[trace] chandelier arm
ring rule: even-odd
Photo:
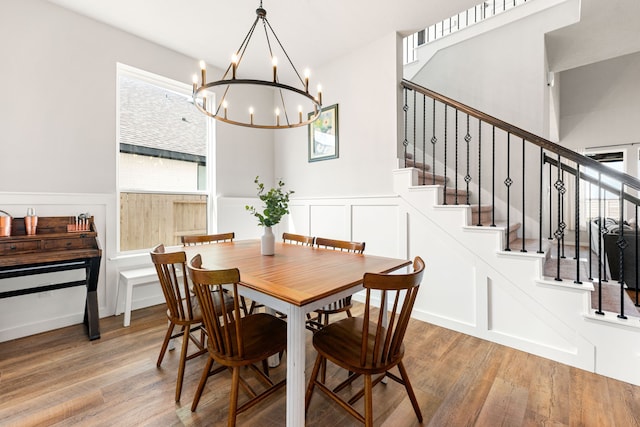
[[[216,109],[216,110],[215,114],[218,115],[220,108],[224,102],[226,98],[226,96],[230,88],[230,85],[228,85],[224,92]]]
[[[266,40],[269,53],[271,59],[273,59],[273,53],[270,41],[268,34],[267,27],[268,22],[266,18],[267,17],[262,17],[264,32],[265,30],[265,38]]]
[[[280,47],[284,53],[286,58],[296,74],[301,83],[304,85],[304,82],[294,64],[293,63],[284,47],[280,41],[277,35],[266,18],[264,20],[271,31],[277,42]]]
[[[287,110],[285,105],[283,92],[282,89],[278,89],[278,91],[280,95],[281,101],[286,123],[289,124],[289,120]]]

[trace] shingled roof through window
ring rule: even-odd
[[[191,98],[169,91],[165,89],[127,76],[120,76],[120,143],[145,147],[157,150],[184,153],[196,156],[206,156],[206,117],[194,107]]]

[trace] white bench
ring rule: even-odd
[[[156,282],[159,280],[155,267],[146,267],[142,268],[120,271],[119,278],[116,301],[116,316],[122,313],[121,307],[119,300],[120,289],[124,284],[125,288],[124,311],[124,320],[123,324],[126,328],[130,325],[132,304],[132,292],[134,286]]]

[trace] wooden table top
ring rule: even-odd
[[[350,288],[361,283],[365,272],[386,273],[410,264],[408,260],[390,258],[361,254],[356,254],[325,249],[277,242],[274,256],[261,256],[259,240],[247,240],[196,246],[184,247],[188,261],[197,254],[202,254],[203,267],[210,269],[239,268],[241,281],[245,286],[295,305],[302,306]]]

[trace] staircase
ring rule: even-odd
[[[395,190],[407,204],[411,225],[438,246],[424,245],[419,249],[432,252],[424,255],[434,263],[433,276],[426,281],[435,287],[428,296],[434,300],[423,304],[427,309],[416,315],[424,320],[618,379],[640,385],[640,374],[615,362],[621,359],[635,363],[640,362],[640,316],[627,288],[635,285],[624,282],[624,248],[620,249],[621,283],[600,272],[599,265],[607,265],[602,249],[592,247],[584,232],[574,233],[575,225],[585,224],[585,210],[580,201],[580,186],[598,176],[597,183],[602,186],[602,175],[617,180],[622,213],[637,211],[638,204],[629,191],[640,189],[640,180],[611,170],[596,162],[530,133],[407,81],[403,81],[405,93],[405,122],[404,157],[395,176]],[[447,304],[467,293],[473,301],[457,312]],[[443,273],[443,264],[459,265],[455,274]],[[637,302],[638,292],[634,291],[630,294]],[[416,121],[416,117],[425,118],[426,123]],[[416,100],[414,92],[425,99]],[[619,222],[630,219],[624,215]]]

